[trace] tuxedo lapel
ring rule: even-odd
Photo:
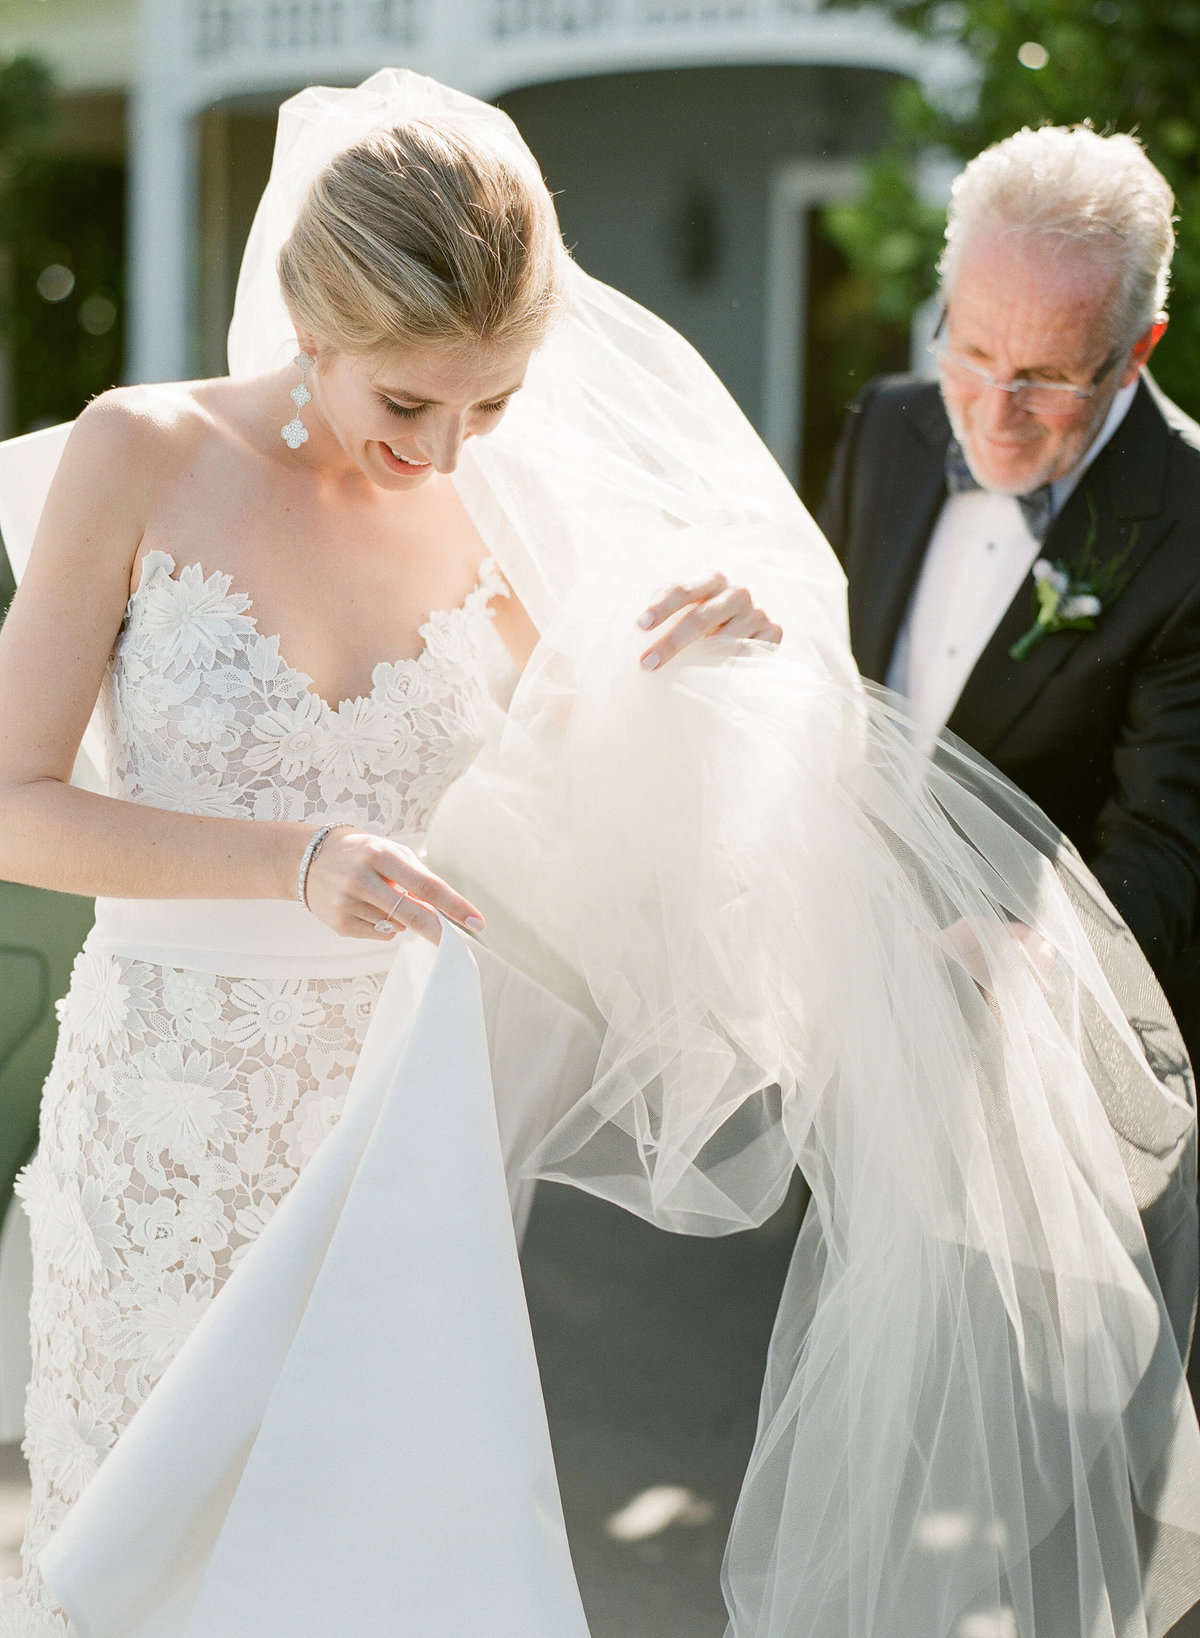
[[[1087,472],[1050,529],[1041,556],[1069,564],[1083,548],[1095,517],[1094,561],[1100,565],[1127,551],[1126,573],[1132,578],[1151,555],[1169,524],[1161,517],[1169,446],[1162,416],[1143,382],[1122,425]],[[1048,635],[1024,661],[1012,660],[1008,650],[1034,622],[1033,573],[1029,574],[1004,614],[965,686],[946,727],[988,757],[1080,643],[1096,640],[1103,632],[1104,614],[1100,615],[1095,632],[1065,631]]]
[[[870,557],[850,578],[849,611],[853,647],[861,673],[881,683],[885,679],[896,638],[924,557],[926,546],[946,497],[944,459],[950,432],[937,392],[916,407],[904,424],[893,447],[871,453],[875,471],[887,477],[865,536]]]

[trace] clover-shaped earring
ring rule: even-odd
[[[289,394],[296,407],[296,414],[281,430],[281,435],[290,449],[295,450],[308,440],[309,432],[300,418],[300,411],[312,400],[312,395],[306,384],[307,373],[314,361],[308,353],[302,350],[295,357],[294,362],[301,372],[301,380]]]

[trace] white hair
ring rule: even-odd
[[[944,296],[951,292],[965,241],[983,224],[1056,250],[1088,248],[1122,266],[1122,280],[1113,319],[1115,344],[1131,346],[1165,308],[1174,242],[1174,193],[1135,137],[1124,134],[1103,135],[1088,126],[1026,128],[984,150],[970,162],[953,183],[946,229],[946,243],[938,268]]]

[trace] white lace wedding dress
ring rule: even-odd
[[[337,939],[298,906],[272,902],[174,905],[106,902],[60,1006],[61,1040],[45,1092],[40,1153],[21,1178],[20,1192],[31,1220],[36,1271],[32,1316],[34,1362],[25,1441],[34,1489],[21,1577],[0,1597],[0,1631],[8,1638],[61,1638],[73,1629],[43,1582],[37,1556],[342,1113],[360,1048],[398,945]],[[487,700],[485,649],[492,600],[507,590],[490,559],[463,605],[427,619],[420,656],[377,665],[370,694],[332,708],[280,652],[278,638],[258,632],[248,598],[228,577],[154,551],[146,559],[110,663],[103,696],[112,794],[157,807],[228,818],[350,822],[418,847],[439,799],[480,747]],[[198,952],[193,966],[178,959],[190,939]]]

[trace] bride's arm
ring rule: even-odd
[[[77,894],[148,898],[293,898],[301,857],[315,828],[312,824],[197,817],[131,803],[71,787],[71,771],[125,610],[133,564],[150,508],[186,447],[144,394],[134,391],[105,395],[84,412],[71,435],[43,515],[29,565],[0,632],[0,878]],[[309,906],[340,933],[379,938],[372,924],[386,914],[401,887],[461,923],[477,911],[395,843],[345,828],[335,831],[318,856],[309,880]],[[436,933],[436,919],[423,906],[406,899],[403,921],[426,934]]]
[[[494,629],[518,669],[523,670],[533,653],[539,639],[540,632],[510,586],[506,594],[492,603]]]

